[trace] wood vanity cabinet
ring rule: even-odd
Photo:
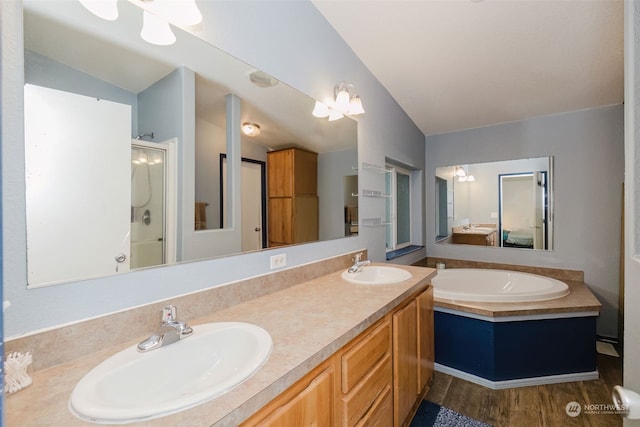
[[[414,298],[393,314],[393,343],[394,363],[393,368],[394,390],[394,419],[393,426],[398,427],[408,425],[420,402],[420,397],[425,394],[427,385],[433,374],[434,355],[433,342],[433,287],[429,288]]]
[[[365,331],[243,423],[242,427],[258,426],[281,427],[299,426],[384,427],[408,425],[427,389],[427,385],[433,374],[433,291],[430,285],[426,290],[410,298],[396,310],[388,314]]]
[[[391,337],[392,333],[390,317],[386,316],[347,346],[339,354],[341,373],[341,386],[339,392],[339,425],[344,427],[361,426],[391,426],[393,421]]]
[[[313,426],[320,427],[332,427],[336,425],[334,412],[335,404],[334,400],[335,390],[335,370],[333,357],[312,371],[264,407],[241,425],[243,427],[263,426],[268,427]]]
[[[318,207],[317,184],[317,153],[297,148],[288,148],[267,153],[268,220],[268,238],[270,247],[318,240]]]

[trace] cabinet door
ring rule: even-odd
[[[267,152],[267,170],[268,192],[268,197],[289,197],[293,196],[293,149],[285,150]]]
[[[268,233],[269,245],[271,246],[279,244],[289,244],[294,243],[294,239],[292,227],[293,217],[293,202],[292,198],[270,198],[268,202],[269,215],[268,218]]]
[[[334,373],[333,368],[329,367],[312,379],[308,386],[287,401],[286,396],[278,400],[275,409],[267,416],[260,421],[254,422],[253,420],[245,425],[249,426],[257,425],[267,427],[289,427],[294,426],[307,427],[330,427],[334,425],[333,419],[334,403]]]
[[[416,400],[418,393],[418,366],[417,357],[418,353],[417,332],[417,301],[415,297],[410,303],[393,315],[393,340],[394,362],[394,426],[401,426],[409,414]]]
[[[434,331],[433,292],[433,287],[430,287],[417,297],[418,311],[418,323],[417,327],[418,337],[418,358],[419,362],[418,379],[418,393],[421,393],[433,375],[434,365]]]
[[[298,195],[317,196],[317,153],[303,150],[295,149],[294,154],[293,189],[294,195]]]
[[[294,203],[292,219],[293,223],[291,227],[293,230],[291,243],[301,243],[319,240],[319,209],[317,196],[297,196],[293,198]]]

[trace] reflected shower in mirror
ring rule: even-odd
[[[340,238],[357,233],[357,206],[344,195],[346,178],[353,177],[357,185],[357,123],[349,118],[331,122],[311,116],[315,100],[179,28],[174,28],[177,40],[173,46],[152,46],[139,37],[140,7],[127,1],[119,4],[119,19],[107,22],[88,14],[78,1],[60,2],[24,0],[25,87],[39,88],[66,101],[51,100],[44,105],[50,112],[38,113],[39,96],[25,101],[25,132],[32,142],[25,141],[27,190],[28,287],[107,276],[145,267],[224,256],[269,247],[266,170],[268,153],[292,147],[317,154],[317,188],[316,241]],[[77,254],[54,258],[51,242],[64,240],[80,250]],[[51,174],[65,173],[59,185],[49,186],[43,194],[42,182],[57,180]],[[252,124],[261,131],[247,135],[239,131],[244,123]],[[156,155],[152,148],[162,149],[163,161],[152,165]],[[49,232],[62,229],[68,238],[54,237]],[[69,196],[83,182],[92,186]],[[248,188],[255,190],[251,199],[244,199]],[[59,132],[54,139],[43,130]],[[46,168],[31,162],[37,158]],[[62,141],[74,142],[64,147]],[[110,236],[107,240],[98,230]]]
[[[553,157],[548,157],[535,158],[449,166],[437,168],[435,180],[436,232],[436,242],[440,243],[463,244],[509,248],[553,250]]]

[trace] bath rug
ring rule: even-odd
[[[491,427],[490,425],[470,418],[448,408],[436,404],[427,400],[423,400],[420,405],[409,427]]]

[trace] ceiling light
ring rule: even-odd
[[[140,35],[146,41],[152,44],[164,46],[171,45],[177,40],[169,24],[166,20],[145,10],[143,13],[143,26]]]
[[[278,84],[279,80],[264,72],[259,70],[255,70],[249,74],[249,78],[252,83],[259,87],[264,88],[272,87]]]
[[[79,0],[80,3],[88,10],[95,15],[103,19],[111,21],[116,20],[118,16],[117,0]]]
[[[338,110],[346,113],[349,109],[350,99],[348,91],[344,87],[343,89],[339,89],[336,95],[335,103],[334,107]]]
[[[343,82],[335,88],[335,103],[333,107],[337,110],[346,115],[354,115],[361,114],[365,112],[363,108],[361,99],[356,92],[354,85]]]
[[[324,118],[329,116],[330,114],[329,107],[326,105],[316,100],[312,115],[319,118]]]
[[[316,117],[323,118],[328,116],[330,121],[338,120],[346,115],[356,115],[365,113],[362,102],[353,85],[343,82],[335,87],[334,92],[335,99],[333,105],[328,106],[317,101],[316,102],[312,114]]]
[[[356,95],[352,98],[351,99],[349,103],[349,114],[352,115],[362,114],[365,113],[362,104],[360,97]]]
[[[261,133],[261,129],[259,125],[254,123],[252,123],[246,122],[242,124],[242,130],[244,134],[251,137],[255,137]]]
[[[344,117],[344,115],[338,111],[334,109],[329,109],[329,112],[328,121],[333,121],[338,120]]]

